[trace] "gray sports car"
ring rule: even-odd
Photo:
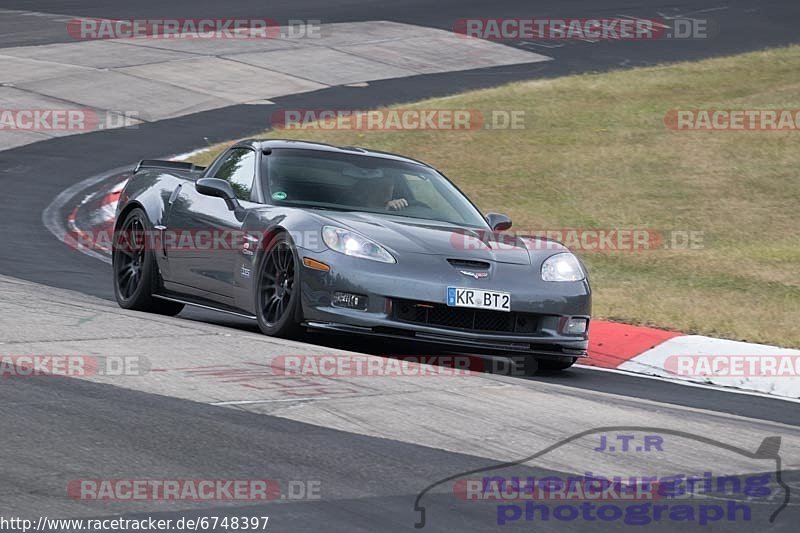
[[[407,339],[444,345],[453,350],[492,354],[526,354],[541,367],[564,369],[586,354],[591,292],[584,266],[564,245],[546,239],[506,234],[512,220],[501,214],[483,214],[442,173],[419,161],[383,152],[287,140],[246,140],[229,147],[208,168],[168,161],[141,161],[123,190],[117,207],[113,259],[115,295],[121,307],[172,315],[189,304],[253,318],[266,335],[289,337],[303,329]]]

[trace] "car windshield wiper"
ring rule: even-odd
[[[348,208],[333,206],[303,205],[305,204],[296,204],[290,206],[295,207],[299,207],[309,209],[329,210],[334,211],[347,212],[351,212],[354,210]]]

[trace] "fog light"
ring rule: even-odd
[[[332,300],[332,306],[341,307],[352,309],[363,310],[367,309],[368,300],[367,296],[357,294],[342,292],[334,292]]]
[[[570,334],[574,335],[586,333],[588,320],[584,318],[569,318],[567,321],[566,326],[564,331],[566,334]]]

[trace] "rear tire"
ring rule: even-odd
[[[153,296],[162,288],[162,281],[152,247],[148,244],[151,227],[144,211],[138,207],[128,213],[119,228],[115,231],[112,252],[112,262],[115,298],[122,308],[173,316],[183,311],[184,304],[158,299]]]
[[[301,287],[299,279],[300,269],[298,255],[289,235],[282,232],[275,235],[267,246],[259,265],[255,299],[256,315],[259,327],[264,334],[277,337],[294,338],[301,333],[299,314],[301,297],[300,293]]]

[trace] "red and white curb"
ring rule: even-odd
[[[67,215],[65,225],[57,219],[58,213],[65,205],[69,205],[65,195],[72,187],[57,197],[45,211],[43,217],[45,224],[57,237],[68,245],[105,262],[110,262],[111,246],[116,210],[121,193],[128,181],[128,177],[118,180],[109,188],[104,185],[98,189],[97,185],[116,176],[128,175],[130,172],[111,171],[97,179],[97,177],[86,180],[86,190],[96,189],[86,194],[83,198]],[[201,148],[189,152],[165,158],[174,161],[181,161],[205,152],[210,148]],[[79,215],[90,222],[87,227],[79,221]]]
[[[102,198],[89,217],[96,222],[91,229],[85,229],[80,227],[77,222],[78,213],[93,199],[95,195],[88,195],[67,216],[67,228],[73,243],[67,243],[79,247],[87,247],[83,243],[91,243],[91,248],[105,254],[111,254],[109,239],[98,240],[97,235],[112,235],[116,210],[122,190],[127,182],[127,178],[113,186]]]
[[[697,335],[686,335],[682,333],[596,320],[591,323],[589,337],[590,341],[589,358],[580,362],[586,365],[666,378],[692,383],[707,384],[790,398],[800,398],[800,351],[766,345],[721,339]]]

